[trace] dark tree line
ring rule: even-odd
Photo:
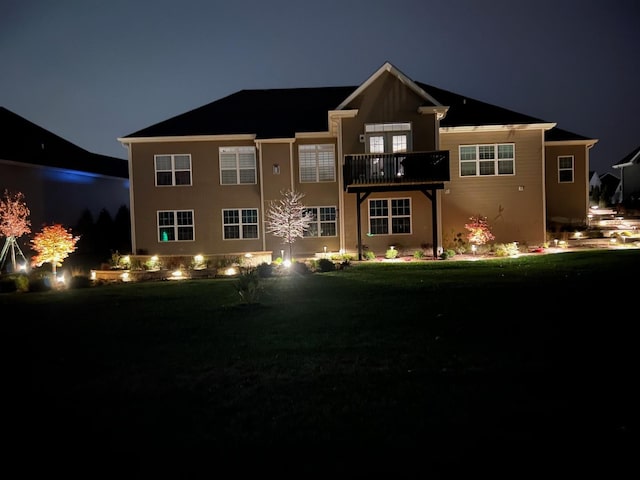
[[[69,258],[67,263],[74,267],[96,269],[102,265],[111,262],[112,256],[116,253],[123,255],[131,253],[131,237],[130,214],[127,205],[122,205],[117,211],[114,218],[105,207],[99,213],[96,219],[88,208],[82,213],[73,230],[73,234],[80,236],[76,250]]]

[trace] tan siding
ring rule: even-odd
[[[442,196],[442,226],[443,240],[447,241],[458,233],[468,233],[464,227],[471,216],[477,215],[486,216],[495,237],[494,243],[519,242],[524,245],[541,245],[545,239],[543,168],[542,132],[538,130],[515,130],[506,132],[460,133],[446,133],[441,135],[440,149],[450,150],[451,181],[446,184]],[[515,176],[460,177],[459,168],[459,145],[492,144],[493,143],[515,143]]]
[[[222,146],[253,145],[253,142],[168,142],[132,144],[132,172],[136,187],[134,192],[136,245],[136,250],[151,254],[184,254],[188,255],[197,254],[230,253],[242,251],[262,251],[262,242],[260,238],[256,240],[222,240],[222,208],[257,208],[261,213],[259,185],[220,185],[219,157],[218,148]],[[155,154],[190,154],[192,163],[192,186],[155,187],[154,158]],[[158,210],[194,210],[195,240],[186,242],[159,242],[157,236],[157,214]]]
[[[587,150],[584,145],[564,145],[560,146],[546,146],[546,180],[547,202],[546,208],[548,221],[581,225],[586,224],[588,209],[588,196],[589,188]],[[574,156],[574,181],[570,183],[558,183],[558,156]]]
[[[358,140],[363,132],[366,123],[412,122],[412,151],[433,151],[436,147],[435,114],[419,114],[418,109],[425,101],[394,76],[388,73],[381,76],[361,95],[348,107],[360,109],[356,118],[343,119],[343,149],[345,155],[365,152],[365,145]],[[383,255],[391,244],[410,253],[424,246],[430,246],[433,242],[431,202],[422,192],[393,192],[372,194],[361,205],[361,222],[362,242],[377,255]],[[407,235],[366,236],[369,229],[368,200],[374,198],[411,198],[412,214],[412,233]],[[357,218],[356,195],[344,193],[344,209],[345,241],[344,248],[349,252],[356,252],[358,243],[357,232]]]

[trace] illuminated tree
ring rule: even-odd
[[[80,237],[74,236],[60,224],[56,224],[43,227],[42,231],[35,236],[31,241],[32,247],[38,254],[32,258],[32,265],[36,266],[40,266],[45,263],[51,263],[53,274],[56,275],[56,268],[62,265],[62,261],[71,253],[76,250],[76,244]]]
[[[20,191],[12,195],[5,188],[4,197],[0,199],[0,234],[6,237],[6,241],[0,255],[0,269],[4,264],[9,249],[11,253],[13,271],[16,271],[16,250],[20,253],[26,263],[26,259],[22,253],[17,243],[17,239],[23,235],[31,232],[29,219],[30,211],[24,201],[24,196]]]
[[[467,238],[468,242],[474,245],[483,245],[496,237],[491,233],[490,228],[485,217],[478,215],[470,217],[470,223],[465,224],[465,228],[469,231]]]
[[[306,230],[314,219],[313,213],[306,208],[301,201],[305,194],[289,190],[281,191],[282,198],[271,202],[270,207],[267,213],[267,221],[266,232],[278,237],[282,238],[284,243],[289,245],[289,258],[292,259],[292,244],[299,238],[303,237]]]

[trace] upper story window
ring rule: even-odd
[[[258,209],[225,209],[222,211],[223,223],[223,239],[227,240],[232,239],[258,239]]]
[[[459,146],[460,170],[460,176],[485,176],[508,175],[514,175],[515,171],[515,144],[509,143],[509,144],[463,145]]]
[[[324,182],[335,181],[335,149],[333,144],[323,144],[319,145],[299,145],[299,159],[300,183],[311,182]]]
[[[158,227],[158,242],[186,241],[190,241],[194,240],[194,233],[193,210],[175,211],[157,211]]]
[[[328,207],[309,207],[305,208],[305,212],[310,212],[313,216],[313,221],[309,224],[309,228],[304,231],[304,237],[322,237],[337,236],[337,223],[336,206],[330,206]]]
[[[187,154],[178,154],[174,155],[154,155],[156,186],[170,186],[191,185],[191,155]]]
[[[219,147],[220,168],[221,185],[256,184],[256,158],[255,147],[251,146],[239,146],[235,147]]]
[[[366,149],[367,153],[394,153],[411,151],[411,123],[407,122],[399,123],[365,124],[365,135]]]
[[[574,180],[574,156],[558,156],[558,179],[559,183],[572,183]]]
[[[409,198],[398,198],[396,199],[375,199],[369,200],[369,233],[374,234],[411,234],[411,202]]]

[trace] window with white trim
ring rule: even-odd
[[[190,241],[194,241],[194,215],[193,210],[186,210],[182,211],[174,210],[157,212],[158,237],[158,242]]]
[[[220,171],[220,180],[222,185],[256,184],[256,156],[255,147],[251,146],[238,146],[234,147],[219,147]]]
[[[223,227],[223,239],[227,240],[236,239],[258,239],[258,209],[222,209]]]
[[[310,212],[313,216],[313,221],[309,224],[309,228],[304,231],[304,237],[329,237],[337,235],[337,221],[336,206],[328,206],[326,207],[306,207],[303,213]]]
[[[572,183],[574,180],[574,156],[558,156],[558,179],[559,183]]]
[[[366,149],[367,153],[391,153],[406,152],[410,150],[411,146],[411,123],[407,122],[402,122],[398,123],[365,124],[365,135]]]
[[[386,234],[411,234],[411,203],[410,198],[398,198],[396,199],[373,199],[369,200],[369,233],[377,235]]]
[[[328,182],[335,181],[335,148],[333,144],[322,144],[320,145],[299,145],[298,151],[299,157],[300,183],[318,182]]]
[[[484,176],[515,175],[515,144],[509,143],[507,144],[491,144],[469,145],[460,145],[459,150],[460,176]]]
[[[191,155],[187,154],[163,155],[154,155],[155,174],[156,186],[191,186]]]

